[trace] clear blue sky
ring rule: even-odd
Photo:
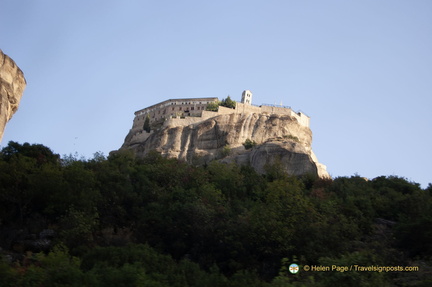
[[[276,1],[112,1],[2,0],[0,12],[0,48],[13,59],[24,72],[28,84],[18,111],[8,125],[2,143],[3,147],[10,141],[42,143],[61,155],[77,153],[90,158],[97,150],[106,154],[120,147],[131,126],[135,111],[168,98],[195,97],[230,97],[239,101],[244,88],[253,91],[255,104],[267,103],[288,105],[311,116],[314,152],[333,177],[358,174],[370,178],[385,175],[402,176],[425,187],[431,182],[432,138],[432,0],[401,1],[397,0],[319,1],[280,0]]]

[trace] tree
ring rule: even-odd
[[[47,254],[41,252],[36,254],[28,253],[27,254],[22,261],[22,263],[16,262],[14,267],[9,268],[9,273],[6,273],[6,278],[2,276],[1,286],[95,286],[96,282],[92,273],[84,274],[80,269],[80,259],[69,255],[68,248],[61,244],[56,246]],[[12,273],[13,277],[10,276]]]
[[[253,148],[256,144],[256,142],[251,140],[249,138],[243,143],[243,147],[244,146],[246,150]]]
[[[18,222],[23,225],[31,214],[43,212],[52,193],[59,191],[62,174],[60,170],[59,157],[48,148],[39,144],[31,144],[25,143],[22,145],[16,142],[10,141],[8,146],[2,149],[0,153],[0,220],[5,220],[9,222]]]
[[[151,128],[150,125],[150,120],[149,115],[147,115],[145,121],[144,120],[143,130],[147,132],[148,133],[150,133]]]
[[[3,148],[0,152],[0,157],[6,161],[10,161],[12,157],[16,157],[19,155],[35,159],[39,166],[43,164],[49,163],[58,164],[60,158],[58,154],[54,154],[51,149],[43,145],[39,144],[33,144],[25,143],[21,145],[18,142],[10,141],[7,146]]]
[[[212,102],[208,103],[207,107],[206,108],[207,111],[216,111],[214,112],[218,111],[219,106],[219,102],[215,101],[217,102]]]
[[[222,100],[220,104],[222,106],[230,108],[235,109],[236,105],[236,102],[231,99],[229,95],[227,98]]]

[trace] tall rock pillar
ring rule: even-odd
[[[17,111],[23,92],[26,86],[26,81],[22,71],[10,57],[6,55],[0,49],[0,141],[2,139],[5,127],[8,121],[12,118],[13,114]]]

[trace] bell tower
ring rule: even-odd
[[[252,92],[249,90],[245,90],[244,92],[243,90],[242,96],[241,103],[249,105],[251,105],[252,101]]]

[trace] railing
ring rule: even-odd
[[[291,109],[291,107],[289,106],[276,105],[272,104],[264,104],[263,102],[262,106],[267,106],[280,108],[284,108]]]
[[[252,106],[258,107],[262,107],[259,105],[253,104],[249,104]]]
[[[300,115],[300,113],[306,115],[304,116],[310,117],[307,114],[300,110],[296,111],[296,112],[289,106],[276,105],[272,104],[262,104],[262,106],[267,106],[279,108],[285,108],[290,109],[296,113],[296,114]]]

